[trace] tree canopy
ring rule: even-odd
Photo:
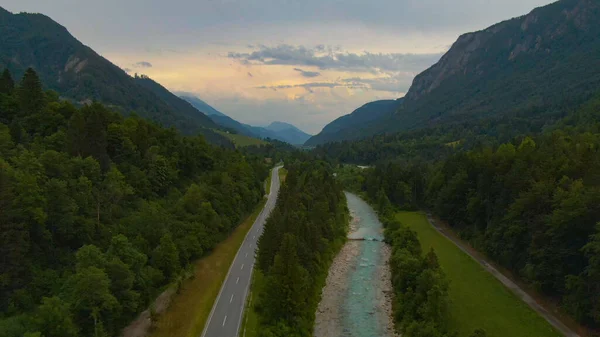
[[[59,99],[56,93],[42,90],[42,85],[35,71],[28,69],[18,85],[13,86],[10,74],[5,71],[0,78],[0,257],[0,330],[3,336],[21,337],[25,334],[46,336],[96,336],[115,335],[191,262],[207,253],[253,210],[264,195],[262,183],[268,174],[268,166],[260,156],[245,156],[238,151],[210,146],[202,136],[185,137],[172,128],[164,128],[136,116],[125,118],[96,102],[79,108]]]

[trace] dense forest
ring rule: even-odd
[[[394,319],[397,327],[405,337],[417,337],[421,336],[434,337],[450,336],[448,329],[448,291],[449,283],[438,262],[436,254],[432,249],[424,256],[416,233],[397,221],[392,219],[385,221],[386,231],[386,241],[392,246],[392,254],[389,263],[392,275],[392,282],[394,293]]]
[[[541,133],[531,137],[522,135],[498,146],[479,145],[468,151],[457,151],[440,161],[430,161],[401,159],[386,162],[363,171],[347,168],[345,180],[349,182],[348,174],[359,174],[359,179],[353,182],[354,188],[363,190],[373,200],[388,200],[394,205],[404,208],[428,208],[445,220],[475,247],[534,286],[541,292],[558,301],[564,309],[580,322],[592,328],[600,328],[600,98],[595,98]]]
[[[258,291],[257,311],[259,316],[260,336],[275,337],[311,336],[315,314],[331,261],[345,240],[348,220],[348,211],[345,197],[339,184],[334,180],[332,168],[324,162],[312,160],[285,164],[288,171],[287,178],[281,189],[276,207],[265,225],[264,232],[259,241],[257,263],[258,271],[264,275],[265,281],[263,285]]]
[[[29,68],[18,85],[5,70],[0,77],[0,336],[14,337],[31,336],[57,337],[82,336],[113,336],[154,298],[167,285],[181,275],[189,262],[203,255],[227,235],[263,198],[263,183],[269,168],[259,156],[244,156],[238,151],[210,146],[202,136],[184,137],[173,128],[164,128],[133,115],[127,119],[97,103],[77,108],[51,91],[44,92],[37,74]]]
[[[563,120],[573,112],[571,106],[565,105],[554,111],[541,114],[539,109],[527,109],[514,116],[499,116],[462,122],[448,123],[423,129],[398,133],[381,134],[356,141],[346,141],[329,143],[317,146],[314,152],[323,158],[331,158],[343,163],[352,163],[362,165],[373,164],[395,160],[403,160],[411,163],[417,160],[428,162],[437,161],[441,158],[445,158],[458,151],[468,150],[484,146],[495,147],[512,140],[516,137],[523,134],[536,135],[555,128],[559,127]]]

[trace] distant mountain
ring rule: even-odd
[[[269,138],[267,137],[262,137],[257,133],[253,131],[251,126],[241,123],[224,114],[197,97],[189,94],[184,93],[180,93],[180,97],[188,102],[193,106],[200,111],[204,113],[215,123],[221,126],[234,131],[235,132],[249,137],[258,138]]]
[[[197,109],[205,114],[209,116],[214,116],[214,115],[223,117],[224,115],[226,118],[226,115],[217,110],[199,98],[195,96],[185,93],[178,93],[180,97],[188,102]]]
[[[279,132],[284,131],[290,129],[296,129],[300,131],[301,130],[297,129],[294,125],[287,123],[284,122],[274,121],[266,127],[264,127],[268,130],[275,132]]]
[[[119,68],[74,38],[65,28],[45,15],[24,13],[14,14],[0,8],[0,67],[7,67],[16,78],[20,78],[28,67],[35,69],[44,84],[56,91],[63,97],[78,103],[98,101],[126,114],[134,111],[142,117],[151,119],[166,126],[175,126],[186,134],[202,133],[211,141],[225,144],[230,141],[208,129],[216,127],[215,123],[201,113],[190,110],[191,106],[171,95],[163,87],[159,88],[144,80],[136,80]]]
[[[197,97],[186,93],[180,93],[180,97],[187,101],[200,111],[206,114],[217,124],[241,134],[251,137],[264,139],[268,138],[286,142],[295,145],[302,145],[310,136],[293,125],[282,122],[272,122],[268,127],[259,127],[241,123],[224,114]]]
[[[396,100],[382,100],[368,103],[357,109],[350,114],[340,117],[324,127],[320,133],[310,138],[304,145],[313,146],[325,143],[335,141],[358,139],[362,137],[364,133],[368,133],[368,129],[372,122],[376,121],[382,118],[391,116],[398,108],[401,104],[403,99]]]
[[[329,136],[325,141],[339,140],[350,134],[359,134],[364,137],[379,133],[395,132],[450,123],[458,123],[492,117],[521,118],[535,116],[557,116],[576,104],[584,101],[600,88],[600,30],[600,0],[563,0],[535,9],[526,15],[499,23],[481,31],[461,35],[440,61],[416,77],[401,106],[392,115],[382,114],[381,118],[371,122],[366,130],[359,125],[351,125],[343,129],[339,136]]]
[[[295,126],[291,124],[282,122],[275,121],[265,128],[267,130],[275,134],[275,139],[281,140],[295,145],[301,145],[305,143],[311,136],[301,130]]]

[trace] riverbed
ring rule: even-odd
[[[374,210],[364,201],[354,194],[346,193],[347,203],[352,217],[348,236],[349,240],[342,248],[332,263],[316,314],[314,337],[396,337],[393,327],[391,309],[391,278],[388,265],[390,254],[390,249],[383,241],[383,227]]]

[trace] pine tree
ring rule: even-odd
[[[8,69],[5,69],[0,77],[0,94],[11,94],[14,89],[14,85],[15,85],[14,81]]]
[[[267,279],[267,288],[270,289],[261,300],[263,306],[267,314],[264,316],[275,322],[281,319],[291,323],[295,317],[299,317],[306,304],[306,292],[309,287],[309,276],[307,271],[301,265],[297,253],[297,238],[290,234],[285,234],[280,251],[275,257],[274,264]]]
[[[21,114],[27,116],[41,112],[42,109],[45,103],[43,90],[41,82],[36,72],[30,67],[25,73],[17,92],[18,100]]]
[[[83,109],[87,112],[84,130],[84,156],[92,156],[99,162],[103,171],[107,171],[110,166],[110,159],[107,150],[108,143],[107,136],[107,112],[103,106],[97,103],[95,103],[90,106]]]

